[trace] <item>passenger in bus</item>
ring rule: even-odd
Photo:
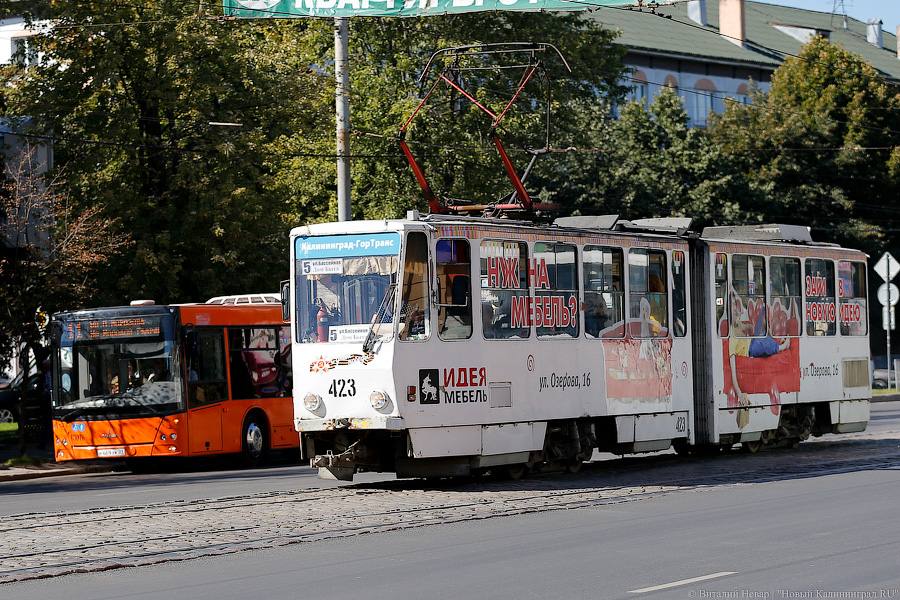
[[[153,372],[148,376],[147,381],[148,382],[168,381],[172,379],[165,360],[160,358],[154,359],[153,368]]]

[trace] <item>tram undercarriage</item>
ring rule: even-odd
[[[304,433],[304,457],[314,467],[319,467],[321,477],[350,481],[357,472],[395,472],[398,478],[423,478],[464,477],[491,474],[517,479],[532,472],[561,471],[577,472],[596,450],[621,455],[665,450],[673,446],[679,454],[704,454],[730,450],[739,443],[745,451],[754,452],[762,450],[794,447],[811,436],[849,431],[848,425],[837,422],[833,403],[824,402],[811,404],[782,405],[777,428],[751,433],[721,435],[717,444],[692,446],[685,437],[638,443],[620,441],[615,417],[585,418],[547,422],[542,448],[537,450],[492,454],[416,457],[409,433],[405,431],[367,430],[346,429]]]

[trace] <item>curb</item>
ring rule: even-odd
[[[112,472],[116,465],[107,465],[99,464],[97,465],[88,465],[68,467],[44,466],[46,467],[0,467],[0,482],[11,481],[25,480],[57,476]]]

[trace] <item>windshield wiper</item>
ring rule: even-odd
[[[363,352],[367,353],[371,351],[375,341],[375,328],[376,324],[380,324],[387,307],[392,303],[396,287],[396,283],[392,281],[389,286],[375,315],[369,329],[362,348]]]

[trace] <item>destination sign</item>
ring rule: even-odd
[[[162,338],[162,316],[129,316],[131,317],[96,319],[67,322],[63,324],[64,331],[63,336],[74,341],[97,340],[140,337],[147,338]]]

